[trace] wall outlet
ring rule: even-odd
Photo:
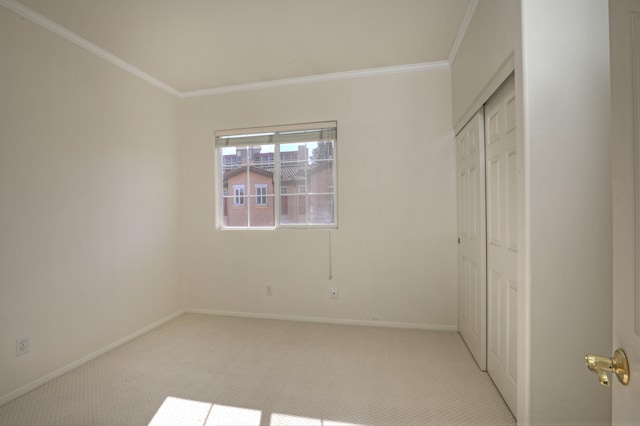
[[[29,352],[29,337],[24,337],[16,340],[16,356],[18,356],[26,354]]]
[[[331,289],[331,298],[336,299],[338,298],[338,288],[334,288],[336,287],[332,288]]]
[[[273,296],[273,292],[274,290],[272,285],[266,285],[265,288],[265,295],[268,296]]]

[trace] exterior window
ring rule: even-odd
[[[228,215],[228,197],[227,190],[225,187],[223,190],[223,215],[226,216]]]
[[[261,206],[266,206],[267,204],[267,184],[257,184],[255,185],[256,189],[256,205]]]
[[[288,204],[289,198],[287,194],[288,194],[288,189],[286,186],[282,186],[280,190],[281,195],[280,200],[280,211],[281,215],[288,215]]]
[[[299,186],[298,191],[299,194],[297,198],[297,210],[299,215],[305,214],[306,212],[306,187],[306,185]]]
[[[244,206],[245,194],[245,186],[243,185],[234,185],[233,190],[234,188],[234,205],[239,206]]]
[[[336,212],[336,157],[337,129],[336,122],[325,122],[308,124],[234,130],[216,132],[216,146],[220,169],[218,173],[219,180],[219,225],[223,228],[278,228],[282,227],[333,228],[337,227]],[[227,188],[234,190],[227,195]],[[245,188],[252,189],[248,195]],[[248,197],[249,203],[244,202]]]

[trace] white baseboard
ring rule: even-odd
[[[168,322],[183,314],[186,311],[180,310],[172,314],[130,334],[114,342],[65,366],[46,375],[1,397],[0,398],[0,406],[5,404],[29,392],[51,380],[52,380],[72,370],[83,364],[88,362],[148,332],[155,328]]]
[[[284,320],[306,322],[329,324],[366,326],[379,327],[409,329],[415,329],[441,331],[458,332],[458,326],[433,324],[394,322],[371,320],[341,319],[294,316],[273,314],[244,312],[223,311],[202,309],[185,309],[184,313],[202,314],[239,317],[262,319]]]

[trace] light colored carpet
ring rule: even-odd
[[[515,425],[514,419],[488,376],[478,370],[458,333],[335,325],[186,314],[48,383],[0,408],[0,425],[22,426],[177,425],[345,425]]]

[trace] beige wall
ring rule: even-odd
[[[509,0],[480,0],[451,67],[453,101],[452,99],[453,119],[454,126],[458,132],[464,125],[490,97],[514,68],[513,57],[514,50],[519,40],[519,1]]]
[[[177,206],[176,100],[166,94],[0,6],[0,330],[0,400],[1,397],[179,310],[176,258]],[[31,353],[16,358],[15,338],[30,336]]]
[[[612,276],[612,245],[611,134],[608,0],[522,0],[522,78],[525,127],[523,133],[528,170],[526,190],[528,219],[526,223],[529,245],[527,292],[530,312],[529,351],[522,356],[530,371],[529,396],[531,424],[608,424],[611,420],[611,390],[599,385],[596,376],[584,368],[584,353],[611,354]]]
[[[449,70],[434,70],[327,82],[181,100],[179,109],[181,152],[181,280],[187,292],[186,308],[317,318],[359,320],[441,326],[456,329],[457,318],[455,171],[455,146],[451,127]],[[338,120],[337,158],[339,230],[216,231],[214,130],[319,121]],[[329,298],[330,287],[339,287],[339,300]],[[266,283],[275,287],[275,296],[263,295]],[[333,279],[329,279],[331,263]]]

